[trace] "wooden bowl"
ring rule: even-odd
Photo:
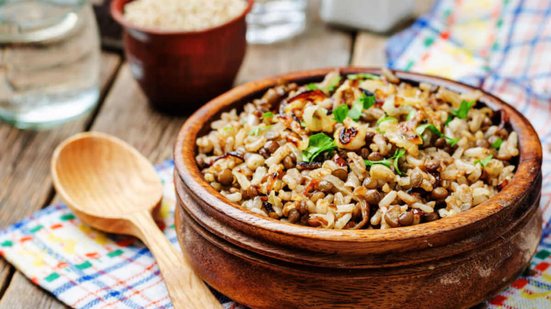
[[[123,13],[124,5],[133,0],[113,0],[111,4],[111,13],[113,17],[124,29],[123,38],[125,53],[129,63],[132,74],[139,84],[152,105],[158,110],[174,114],[188,114],[214,97],[231,88],[245,54],[246,46],[246,25],[245,18],[252,6],[253,0],[247,0],[247,7],[240,15],[221,25],[203,30],[197,31],[166,31],[141,27],[131,24],[124,18]]]
[[[195,139],[209,130],[210,122],[219,117],[220,113],[242,105],[282,80],[303,84],[320,80],[332,69],[320,69],[304,72],[294,73],[241,85],[211,101],[190,117],[180,131],[175,148],[175,183],[177,195],[176,224],[178,237],[198,275],[216,289],[238,302],[256,308],[342,308],[346,307],[395,308],[401,307],[442,308],[468,307],[480,303],[510,283],[527,267],[540,239],[542,221],[538,206],[540,201],[542,152],[539,138],[531,125],[518,111],[494,96],[485,92],[480,101],[495,110],[503,110],[509,115],[511,128],[519,134],[520,157],[517,170],[511,182],[500,192],[486,202],[455,216],[413,226],[382,230],[332,230],[300,226],[257,215],[230,202],[203,180],[194,158],[196,154]],[[397,71],[396,75],[403,80],[441,85],[458,92],[471,91],[475,88],[456,82],[436,77]],[[365,72],[378,74],[381,70],[362,68],[342,68],[342,74]]]

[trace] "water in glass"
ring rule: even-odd
[[[305,30],[306,22],[306,0],[256,0],[251,11],[247,17],[247,22],[248,26],[247,33],[247,42],[255,44],[269,44],[293,37],[301,33]]]
[[[86,0],[0,0],[0,118],[20,128],[46,128],[80,116],[93,109],[97,102],[99,94],[99,41],[97,28],[91,7]]]

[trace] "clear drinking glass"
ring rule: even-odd
[[[10,123],[19,128],[47,128],[82,115],[91,110],[97,103],[99,95],[99,63],[100,52],[97,26],[90,4],[85,0],[0,0],[0,119]]]
[[[306,22],[306,8],[307,4],[306,0],[255,0],[252,10],[247,16],[247,42],[255,44],[269,44],[293,37],[301,33],[305,30]]]

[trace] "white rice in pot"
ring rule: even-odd
[[[124,8],[124,18],[129,22],[138,26],[162,30],[177,31],[198,31],[218,26],[223,24],[238,16],[245,10],[247,3],[245,0],[135,0],[126,4]]]

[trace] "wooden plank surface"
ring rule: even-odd
[[[186,117],[172,117],[157,113],[151,109],[136,82],[132,78],[126,63],[121,69],[116,81],[91,129],[112,134],[121,138],[130,143],[144,154],[154,163],[158,163],[171,157],[173,144],[178,130],[184,121]],[[319,9],[319,1],[313,1],[309,9],[310,20],[311,24],[306,32],[298,38],[282,43],[266,46],[248,46],[247,55],[237,79],[237,83],[253,80],[294,70],[330,66],[342,66],[347,65],[350,59],[352,38],[351,34],[325,27],[316,16]]]
[[[53,195],[53,190],[49,176],[50,157],[55,147],[64,139],[76,133],[87,129],[94,116],[93,113],[87,116],[54,129],[46,131],[25,131],[19,130],[5,124],[0,124],[0,155],[0,225],[1,229],[31,214],[42,207],[50,201]],[[4,259],[0,259],[0,294],[18,295],[18,298],[11,299],[3,297],[0,300],[0,308],[42,308],[59,303],[51,297],[39,297],[45,293],[28,283],[29,288],[21,291],[15,283],[26,279],[18,272],[14,272]],[[102,99],[107,92],[120,66],[121,56],[103,52],[101,60],[101,79]],[[36,298],[40,302],[34,302]]]
[[[1,262],[0,260],[0,295],[2,295],[7,288],[10,282],[9,278],[10,279],[12,275],[14,270],[13,269],[9,264],[2,260]]]
[[[319,9],[320,1],[310,1],[309,4],[307,18],[307,29],[305,33],[290,40],[270,45],[255,45],[249,46],[244,62],[244,64],[237,78],[238,83],[254,80],[293,71],[324,67],[343,66],[348,65],[350,61],[353,39],[353,35],[333,28],[324,24],[319,17]]]
[[[380,67],[386,65],[385,46],[387,39],[392,33],[382,34],[375,33],[364,31],[362,31],[357,34],[352,55],[351,65],[366,67]],[[435,0],[415,0],[415,8],[414,12],[410,18],[402,22],[393,29],[393,33],[398,32],[410,26],[414,19],[426,12],[430,9]]]
[[[172,157],[172,147],[178,130],[184,121],[185,117],[172,117],[157,113],[151,109],[137,84],[131,76],[128,65],[124,64],[119,71],[116,79],[90,129],[109,133],[121,138],[135,147],[155,164]],[[346,66],[350,61],[352,38],[351,34],[325,27],[317,17],[319,1],[313,1],[313,5],[309,7],[310,25],[306,33],[297,38],[287,42],[268,46],[250,46],[238,79],[238,83],[295,70],[329,66]],[[32,308],[57,307],[62,305],[45,292],[35,287],[20,273],[16,272],[0,301],[0,308]],[[32,157],[44,162],[38,164],[41,175],[46,172],[39,182],[48,189],[41,189],[46,192],[52,188],[47,173],[47,167],[41,166],[49,163],[51,152],[57,143],[71,134],[64,130],[46,143],[38,141],[35,136],[30,143],[17,136],[11,137],[14,143],[20,143],[19,148],[21,152],[29,152]],[[0,218],[0,224],[20,217],[33,212],[36,207]],[[48,199],[41,195],[33,199],[32,203],[44,204]],[[19,178],[12,178],[14,189],[21,188]],[[27,147],[34,141],[36,147],[42,149],[40,153]],[[21,196],[13,198],[19,200],[18,205],[29,205],[31,201],[23,202]],[[3,202],[1,206],[11,209],[9,204]],[[24,172],[19,172],[18,177],[24,177]],[[4,162],[0,162],[0,166],[7,166]],[[26,183],[35,178],[29,177]],[[23,189],[19,189],[21,194],[25,193]],[[24,301],[20,295],[26,295]],[[79,132],[74,128],[71,132]],[[23,165],[29,167],[28,162]],[[0,129],[0,139],[2,134]]]
[[[49,177],[49,168],[50,158],[55,146],[64,139],[73,134],[86,129],[93,115],[89,115],[80,119],[51,130],[39,131],[27,131],[19,130],[3,123],[0,124],[0,173],[0,214],[0,229],[29,215],[47,203],[52,196],[52,187]],[[120,55],[104,53],[102,57],[101,82],[101,89],[104,94],[113,79],[121,61]]]
[[[2,309],[27,308],[29,309],[64,308],[68,307],[37,286],[33,284],[20,272],[16,271],[14,274],[10,283],[6,290],[5,295],[0,301],[0,308]]]

